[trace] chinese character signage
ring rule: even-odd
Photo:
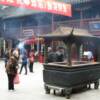
[[[71,8],[71,4],[67,4],[60,2],[58,2],[54,0],[0,0],[0,4],[5,5],[12,6],[21,7],[33,10],[38,10],[47,12],[52,13],[63,15],[71,17],[72,15]]]

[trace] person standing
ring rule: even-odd
[[[47,60],[48,64],[50,62],[56,62],[57,60],[57,55],[55,50],[54,50],[50,47],[48,47],[48,51]]]
[[[83,57],[88,61],[93,61],[94,58],[93,55],[92,51],[88,50],[83,52]]]
[[[21,68],[19,73],[21,74],[23,67],[25,68],[25,75],[27,75],[27,54],[25,52],[22,56],[22,63]]]
[[[13,54],[12,52],[13,56],[17,59],[18,62],[20,55],[20,50],[17,48],[16,47],[14,51],[13,49]]]
[[[63,47],[59,47],[56,52],[57,56],[57,62],[61,62],[64,61],[64,51]]]
[[[11,56],[12,56],[13,49],[11,48],[7,49],[5,51],[4,57],[5,55],[5,68],[10,57]]]
[[[5,59],[5,68],[9,59],[9,51],[8,47],[5,51],[5,55],[4,53]]]
[[[34,50],[32,49],[29,54],[29,71],[32,72],[33,72],[33,68],[34,60],[35,55],[34,54]]]
[[[15,56],[11,56],[8,61],[6,66],[6,70],[8,79],[8,90],[14,90],[14,79],[17,73],[17,62],[15,58],[13,57]]]

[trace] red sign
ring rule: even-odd
[[[38,10],[48,12],[62,15],[69,16],[71,17],[72,15],[71,8],[71,4],[67,4],[59,2],[57,2],[54,0],[0,0],[0,4],[11,6],[21,7],[33,10]]]

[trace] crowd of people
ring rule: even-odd
[[[23,53],[20,53],[20,50],[17,48],[13,49],[6,49],[5,54],[5,68],[7,73],[8,81],[8,90],[14,90],[14,80],[16,76],[18,73],[21,74],[24,68],[25,70],[24,74],[26,75],[28,74],[28,70],[29,68],[29,72],[33,73],[34,72],[33,67],[34,67],[34,63],[36,55],[34,49],[31,49],[28,53],[26,49],[24,49]],[[50,47],[48,47],[48,51],[47,55],[48,53],[47,58],[47,62],[63,62],[65,59],[65,49],[63,47],[59,47],[55,49],[54,49]],[[93,60],[93,56],[92,52],[88,51],[86,51],[83,53],[85,61],[88,56],[89,62],[92,58]],[[19,63],[21,63],[21,65],[19,68]]]
[[[64,48],[62,47],[58,47],[57,49],[53,49],[50,47],[48,47],[48,54],[47,61],[50,62],[60,62],[64,61]]]
[[[32,49],[29,51],[28,52],[25,48],[22,53],[18,48],[14,48],[16,49],[6,49],[5,54],[5,67],[8,79],[8,90],[14,90],[14,80],[17,74],[21,74],[24,68],[25,73],[24,71],[25,76],[26,74],[27,76],[28,72],[32,73],[34,72],[33,68],[34,66],[34,62],[37,55],[35,53],[34,49]],[[47,49],[49,50],[48,53],[48,62],[52,62],[56,61],[60,62],[64,60],[63,48],[62,50],[62,48],[58,48],[56,52],[56,54],[51,48]],[[37,54],[40,55],[40,60],[41,58],[41,53]],[[43,61],[43,58],[42,59]]]
[[[5,67],[8,79],[8,90],[14,90],[14,80],[16,76],[18,73],[21,74],[24,67],[25,71],[25,75],[27,75],[28,69],[26,68],[29,68],[29,72],[33,73],[33,66],[35,58],[33,57],[35,57],[34,50],[33,49],[29,51],[31,52],[27,53],[27,50],[23,50],[25,51],[21,54],[20,55],[20,50],[17,48],[13,49],[7,49],[5,52]],[[21,64],[20,68],[19,66],[19,61]]]

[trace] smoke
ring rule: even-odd
[[[41,30],[40,26],[43,25],[43,19],[47,18],[46,17],[45,14],[41,13],[42,14],[39,14],[35,16],[35,21],[36,19],[38,29],[37,30],[37,35],[40,35],[41,34]]]

